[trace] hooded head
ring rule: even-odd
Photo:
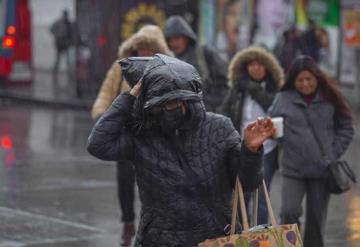
[[[141,122],[142,127],[154,124],[158,119],[152,118],[153,109],[157,108],[163,109],[167,104],[177,102],[184,102],[186,106],[187,117],[192,121],[204,112],[202,100],[201,83],[200,77],[196,69],[191,65],[175,58],[160,54],[156,54],[153,58],[128,58],[120,61],[123,73],[126,78],[131,77],[141,78],[142,84],[142,88],[141,93],[136,102],[135,107],[136,119]],[[201,112],[195,111],[194,106],[198,109],[202,109]],[[157,116],[161,118],[164,114]]]
[[[255,61],[264,65],[267,74],[275,84],[274,86],[279,89],[284,83],[284,74],[282,69],[275,57],[269,52],[263,48],[253,46],[238,52],[231,61],[229,67],[228,76],[230,80],[231,87],[235,87],[238,80],[241,79],[248,74],[247,69],[248,64]]]
[[[294,60],[287,75],[287,78],[285,83],[281,90],[283,91],[292,90],[297,90],[296,82],[299,76],[303,72],[307,72],[311,74],[315,78],[316,82],[317,89],[326,100],[334,105],[336,110],[336,113],[346,117],[351,117],[351,110],[345,100],[338,87],[336,82],[332,79],[323,71],[312,57],[305,55],[301,55],[294,59]],[[309,80],[306,84],[309,86]]]
[[[163,33],[159,27],[155,25],[145,25],[129,38],[122,43],[118,50],[118,57],[123,58],[133,56],[138,56],[137,52],[140,50],[147,50],[152,56],[157,53],[161,53],[169,56],[173,56],[173,54],[168,47]]]
[[[176,53],[181,53],[186,49],[188,45],[193,45],[197,43],[197,36],[189,25],[182,16],[172,16],[167,19],[164,29],[164,34],[167,41],[171,49]],[[178,47],[181,46],[186,46],[181,49]],[[185,40],[183,45],[181,41],[181,40]],[[175,41],[177,42],[172,42]]]
[[[145,25],[141,28],[140,28],[138,32],[134,34],[133,43],[134,49],[138,51],[142,49],[144,49],[149,50],[152,54],[150,55],[153,55],[157,53],[161,53],[169,56],[173,56],[173,54],[168,47],[163,33],[159,26],[153,25]]]

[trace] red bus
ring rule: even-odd
[[[28,0],[0,0],[0,77],[4,77],[6,78],[13,72],[14,64],[19,63],[23,63],[28,65],[28,68],[31,68],[32,57],[31,40],[31,17],[28,5]]]

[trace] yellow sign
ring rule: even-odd
[[[164,11],[160,9],[154,4],[150,4],[140,3],[137,7],[129,10],[126,14],[123,22],[121,28],[121,38],[124,40],[129,37],[145,24],[152,24],[157,25],[161,28],[163,28],[166,18]]]

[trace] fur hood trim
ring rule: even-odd
[[[169,56],[173,56],[173,54],[168,47],[163,33],[159,27],[155,25],[144,25],[141,29],[126,40],[121,44],[118,50],[118,56],[120,59],[126,57],[133,56],[135,51],[139,49],[147,49],[151,51],[155,54],[157,53],[161,53]]]
[[[228,75],[230,87],[233,87],[235,82],[236,81],[244,76],[245,72],[245,66],[250,62],[256,60],[265,65],[266,69],[270,73],[272,78],[277,84],[279,89],[284,83],[284,74],[283,70],[276,59],[273,54],[260,47],[256,47],[252,46],[241,51],[237,52],[231,61],[229,66]]]

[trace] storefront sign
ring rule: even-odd
[[[349,47],[360,48],[360,9],[356,9],[358,10],[349,10],[343,11],[343,36],[344,44]]]

